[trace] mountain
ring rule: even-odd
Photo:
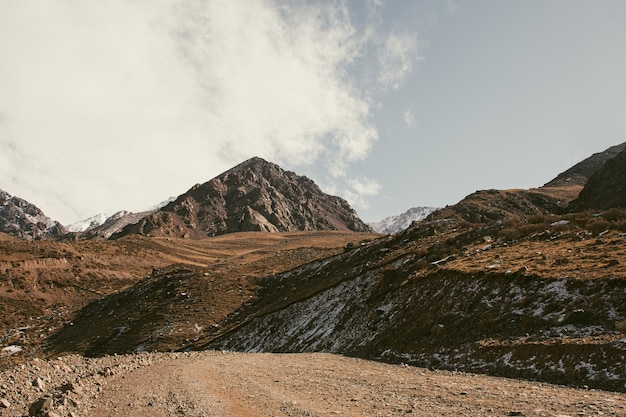
[[[119,211],[112,215],[101,213],[68,226],[69,231],[75,233],[76,237],[85,239],[100,238],[108,239],[112,235],[122,230],[125,226],[139,222],[142,219],[175,200],[173,197],[147,209],[136,213],[123,210]]]
[[[391,216],[377,222],[371,223],[369,224],[373,230],[379,233],[392,234],[397,233],[407,228],[415,221],[420,221],[426,218],[430,214],[439,208],[427,207],[414,207],[399,215]]]
[[[105,222],[112,215],[105,213],[100,213],[86,219],[70,224],[66,226],[69,232],[79,233],[95,227],[99,226]]]
[[[122,210],[108,217],[102,224],[95,224],[78,234],[77,238],[90,239],[99,239],[97,238],[107,239],[114,234],[119,232],[128,225],[137,223],[155,211],[147,211],[136,213],[134,213]]]
[[[290,231],[333,230],[371,231],[370,227],[361,221],[354,210],[343,199],[323,193],[317,185],[310,179],[282,169],[277,165],[258,158],[252,158],[223,173],[217,177],[203,184],[198,184],[169,204],[135,224],[126,226],[120,233],[113,235],[114,238],[132,234],[193,238],[201,238],[235,232],[250,231],[285,232]]]
[[[54,221],[45,215],[39,208],[23,199],[12,196],[4,191],[0,190],[0,231],[15,236],[25,239],[54,239],[62,237],[67,233],[67,229],[58,222]]]
[[[600,169],[610,160],[626,149],[626,142],[621,144],[611,147],[602,152],[596,153],[568,169],[549,182],[544,185],[544,187],[556,187],[566,185],[571,185],[575,184],[580,185],[585,185],[588,180],[594,173]]]

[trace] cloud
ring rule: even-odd
[[[383,46],[380,50],[379,59],[380,66],[379,83],[383,86],[397,91],[401,86],[403,81],[406,77],[413,69],[413,63],[419,58],[417,36],[415,33],[397,33],[392,31],[387,38]]]
[[[404,112],[403,117],[404,121],[406,125],[407,126],[411,128],[415,127],[415,118],[411,110],[409,109],[408,109]]]
[[[368,208],[368,198],[378,195],[382,187],[377,181],[365,177],[351,178],[347,182],[349,188],[345,189],[344,192],[347,200],[353,204],[364,208]]]
[[[178,10],[178,27],[174,28],[181,54],[195,68],[196,76],[203,88],[209,132],[220,132],[211,137],[224,157],[233,161],[254,153],[273,159],[300,164],[312,163],[322,156],[332,155],[333,171],[342,172],[340,164],[364,158],[378,134],[370,122],[370,104],[348,77],[343,68],[359,55],[361,41],[351,25],[345,10],[330,6],[314,7],[292,2],[278,9],[267,8],[263,2],[245,3],[229,1],[198,3],[191,7],[183,7]]]
[[[291,169],[314,164],[321,165],[332,180],[349,189],[350,165],[367,157],[378,137],[372,114],[377,101],[370,80],[374,77],[390,88],[397,88],[413,66],[415,37],[411,35],[386,34],[373,24],[355,25],[350,9],[342,2],[251,2],[219,0],[74,2],[67,0],[40,1],[0,2],[0,152],[0,188],[38,204],[48,215],[68,223],[100,211],[139,210],[208,179],[248,157],[258,155]],[[370,74],[359,70],[374,50],[385,52]]]

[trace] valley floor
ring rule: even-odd
[[[88,359],[75,355],[45,361],[35,360],[0,373],[0,398],[8,408],[0,409],[1,416],[23,416],[33,402],[47,394],[53,399],[54,412],[61,416],[229,416],[245,417],[268,416],[396,416],[409,414],[427,416],[582,416],[602,415],[626,416],[626,394],[568,388],[548,384],[445,371],[435,371],[401,365],[392,365],[328,354],[252,354],[206,351],[190,353],[148,353]]]

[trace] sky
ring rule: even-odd
[[[345,198],[365,221],[376,221],[420,205],[438,207],[454,204],[477,189],[537,188],[585,157],[626,140],[626,2],[619,0],[465,0],[356,0],[352,1],[262,0],[0,0],[0,189],[34,203],[50,217],[66,225],[102,212],[140,211],[207,181],[254,155],[314,180],[325,192]]]

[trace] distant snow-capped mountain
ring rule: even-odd
[[[108,218],[113,215],[109,213],[100,213],[86,219],[76,222],[66,226],[70,232],[83,232],[90,228],[96,227],[104,223]]]
[[[439,208],[427,207],[415,207],[410,209],[402,214],[388,217],[380,221],[368,224],[377,232],[380,233],[394,234],[404,230],[410,226],[413,221],[420,221],[426,218],[430,214]]]
[[[68,230],[80,235],[85,238],[92,238],[97,237],[106,239],[126,226],[126,225],[136,223],[146,216],[174,201],[176,197],[170,197],[170,198],[145,210],[135,213],[123,210],[112,214],[101,213],[90,217],[86,219],[67,226]]]
[[[0,191],[0,231],[15,236],[25,239],[37,239],[48,238],[55,239],[64,236],[67,232],[64,226],[48,217],[36,206],[23,199],[13,196],[1,190]]]

